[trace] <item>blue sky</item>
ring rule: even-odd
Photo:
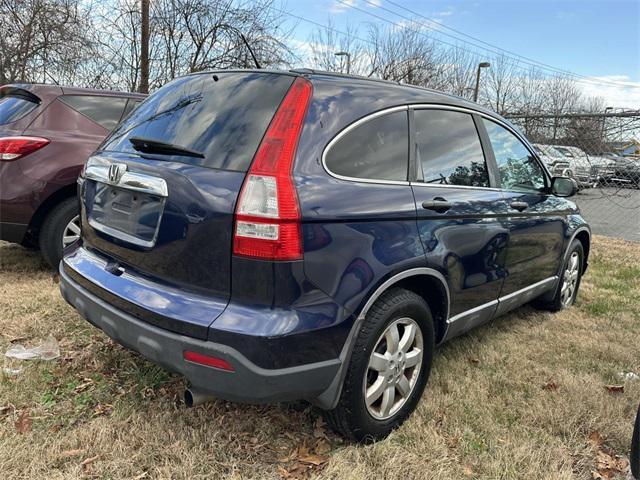
[[[602,78],[611,81],[640,83],[640,0],[536,0],[393,0],[394,2],[484,41],[544,63],[582,75]],[[286,0],[286,10],[325,25],[330,17],[336,29],[343,29],[347,23],[353,27],[363,25],[367,22],[385,23],[383,21],[346,6],[338,0]],[[367,3],[367,0],[342,0],[349,4],[396,22],[403,22],[402,18]],[[305,42],[315,26],[299,21],[293,37]],[[368,0],[371,3],[410,16],[412,15],[383,0]],[[450,42],[456,41],[435,33],[435,37]],[[636,96],[634,91],[633,100],[637,98],[640,107],[640,94]],[[640,87],[632,90],[640,92]]]

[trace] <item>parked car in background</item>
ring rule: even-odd
[[[608,182],[619,185],[628,186],[634,188],[640,188],[640,161],[634,160],[624,157],[620,157],[614,161],[612,174],[607,178]]]
[[[613,172],[613,161],[604,157],[593,155],[589,155],[580,148],[573,146],[566,146],[554,145],[553,148],[564,156],[569,161],[571,166],[568,175],[576,179],[580,187],[595,187],[604,182]]]
[[[78,239],[80,231],[76,180],[82,167],[89,156],[116,125],[146,97],[140,94],[33,84],[0,86],[0,239],[40,249],[45,260],[56,268],[61,258],[63,247]]]
[[[82,238],[67,249],[60,267],[62,295],[79,313],[118,342],[189,378],[192,386],[184,395],[188,406],[216,396],[235,401],[266,402],[305,399],[326,410],[330,426],[352,440],[363,441],[384,437],[409,416],[421,399],[430,371],[436,346],[529,301],[553,312],[573,305],[588,258],[591,232],[574,203],[564,198],[577,192],[575,180],[551,176],[526,139],[510,123],[478,104],[430,90],[388,82],[306,70],[282,72],[243,70],[199,73],[176,79],[156,92],[113,132],[89,161],[80,179]]]
[[[539,157],[549,169],[551,173],[557,176],[571,176],[571,166],[563,154],[559,152],[549,145],[539,144],[532,144]]]

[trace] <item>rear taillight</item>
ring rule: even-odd
[[[9,161],[16,160],[29,154],[49,144],[49,140],[38,137],[17,136],[13,137],[0,137],[0,161]]]
[[[312,90],[309,80],[299,77],[293,83],[277,111],[259,147],[244,182],[235,211],[235,226],[233,246],[233,254],[241,256],[271,260],[298,260],[302,258],[302,246],[299,205],[292,177],[293,160]]]

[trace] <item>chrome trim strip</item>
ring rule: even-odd
[[[526,287],[517,291],[513,292],[498,299],[498,302],[501,303],[508,301],[521,295],[527,293],[527,292],[543,285],[550,282],[555,282],[558,278],[557,274],[556,276],[549,277]]]
[[[472,190],[491,191],[495,191],[499,192],[503,190],[498,188],[492,187],[482,187],[474,186],[458,185],[440,184],[436,184],[420,182],[410,182],[411,187],[426,187],[445,188],[468,189]]]
[[[491,301],[481,305],[460,313],[448,319],[447,322],[449,324],[453,323],[461,319],[496,305],[499,303],[497,299],[492,301]]]
[[[109,157],[99,156],[92,156],[87,162],[84,174],[84,179],[89,179],[113,186],[157,196],[164,197],[168,197],[168,188],[165,180],[161,178],[140,173],[127,171],[122,175],[120,179],[113,181],[109,179],[109,172],[110,166],[116,164]]]
[[[154,246],[156,242],[158,233],[158,229],[157,228],[152,241],[146,241],[111,227],[104,225],[89,218],[88,221],[89,225],[94,229],[113,237],[141,247],[150,248]]]
[[[337,174],[333,172],[327,167],[326,160],[327,154],[334,144],[350,131],[358,126],[382,115],[399,111],[408,111],[408,106],[404,105],[384,109],[363,117],[347,126],[334,137],[325,147],[322,154],[322,164],[325,171],[332,177],[342,180],[366,183],[393,185],[409,185],[409,181],[398,181],[350,177]]]

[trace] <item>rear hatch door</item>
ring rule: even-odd
[[[174,305],[169,309],[171,318],[162,325],[167,328],[183,332],[179,322],[189,321],[195,325],[189,331],[206,339],[206,329],[226,306],[230,293],[232,237],[235,204],[246,173],[269,123],[295,77],[284,74],[245,71],[196,74],[175,80],[150,97],[113,132],[87,164],[81,191],[84,246],[103,257],[111,269],[117,272],[126,271],[120,282],[138,282],[127,289],[119,288],[117,279],[102,285],[131,303],[162,315],[168,308],[147,292],[160,288],[184,290],[199,302],[212,299],[209,315],[195,319],[187,313],[191,304],[184,302],[182,311]]]

